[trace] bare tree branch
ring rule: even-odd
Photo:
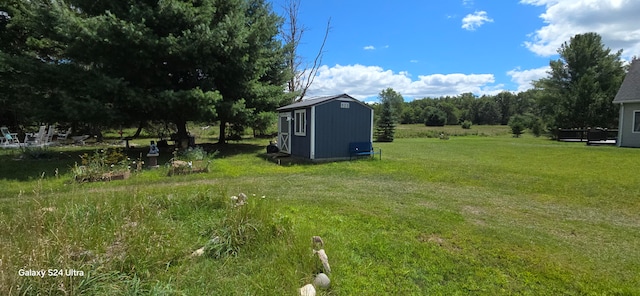
[[[305,80],[305,84],[301,91],[300,98],[299,96],[298,101],[301,101],[304,97],[308,89],[312,84],[316,76],[318,70],[321,65],[324,52],[324,47],[326,43],[327,38],[331,28],[330,25],[331,20],[329,17],[325,31],[325,35],[324,36],[323,41],[314,61],[313,65],[309,71],[309,73]]]
[[[287,21],[285,30],[282,30],[281,35],[288,48],[287,64],[292,74],[291,78],[288,82],[288,88],[289,92],[295,92],[298,88],[301,75],[298,71],[301,64],[301,58],[296,54],[303,35],[307,28],[298,24],[298,15],[300,3],[300,0],[289,0],[284,8],[286,12],[286,17]]]
[[[300,0],[288,0],[283,8],[287,12],[285,17],[287,21],[281,33],[281,35],[287,47],[287,58],[286,62],[288,67],[292,74],[291,78],[287,83],[287,88],[290,93],[295,93],[294,101],[301,101],[304,97],[307,91],[312,84],[321,65],[324,52],[324,48],[330,29],[330,19],[328,20],[327,25],[322,43],[310,69],[308,65],[302,69],[302,58],[298,54],[298,47],[307,28],[300,24],[298,16],[300,4]]]

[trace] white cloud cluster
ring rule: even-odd
[[[487,22],[493,22],[493,19],[489,18],[486,11],[477,11],[472,14],[469,14],[465,16],[462,20],[462,28],[469,31],[473,31],[475,30]]]
[[[459,73],[445,74],[420,75],[414,80],[408,72],[395,72],[376,66],[367,66],[357,64],[345,66],[339,65],[331,67],[325,65],[320,67],[317,75],[307,94],[308,97],[346,93],[360,99],[375,97],[383,90],[390,87],[399,92],[406,98],[438,97],[448,95],[453,96],[468,92],[480,95],[485,94],[496,94],[503,90],[504,85],[494,85],[495,79],[494,74],[463,74]]]
[[[511,76],[511,80],[517,84],[518,84],[517,92],[525,91],[529,89],[533,88],[532,82],[548,76],[548,72],[551,68],[548,66],[538,68],[534,69],[522,70],[518,68],[508,71],[507,74]]]
[[[375,47],[373,45],[369,45],[367,46],[366,46],[362,49],[367,50],[375,50]]]
[[[525,46],[533,52],[541,56],[550,56],[556,54],[559,47],[575,35],[588,32],[596,32],[602,36],[604,44],[614,50],[624,49],[623,57],[628,58],[635,55],[640,55],[640,28],[637,21],[640,14],[640,1],[636,0],[521,0],[519,3],[537,6],[544,6],[546,10],[540,17],[545,22],[545,26],[532,33],[530,41],[525,42]]]

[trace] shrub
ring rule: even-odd
[[[512,133],[515,137],[519,137],[523,132],[526,127],[526,119],[524,116],[520,115],[513,115],[509,120],[508,124],[511,129]]]
[[[472,125],[472,122],[468,120],[464,120],[466,121],[461,122],[461,127],[464,129],[470,129]]]
[[[194,148],[190,147],[187,149],[180,153],[180,159],[186,160],[188,161],[199,160],[203,160],[207,158],[208,154],[202,147],[196,147]]]
[[[528,128],[529,128],[535,137],[537,137],[541,136],[545,128],[544,122],[543,122],[541,118],[537,117],[531,117],[530,120]]]

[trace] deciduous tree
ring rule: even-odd
[[[590,126],[609,127],[615,127],[617,122],[617,109],[612,102],[624,76],[624,69],[620,58],[622,51],[612,53],[610,49],[605,47],[600,36],[596,33],[577,34],[557,50],[561,58],[550,62],[549,76],[535,82],[535,86],[543,92],[539,100],[539,104],[544,116],[550,119],[549,125],[554,128],[563,127],[586,127]]]

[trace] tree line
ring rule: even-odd
[[[76,0],[6,0],[0,4],[0,125],[25,126],[43,123],[60,123],[82,129],[98,130],[105,128],[138,126],[138,132],[149,122],[173,123],[179,138],[188,137],[187,121],[217,122],[220,128],[219,142],[225,143],[227,135],[241,134],[246,126],[264,132],[275,120],[275,109],[294,100],[302,91],[290,87],[300,76],[294,45],[301,39],[294,31],[289,45],[282,41],[284,18],[275,14],[267,0],[170,0],[110,1]],[[518,93],[505,92],[477,97],[471,93],[406,101],[391,88],[381,92],[381,104],[374,105],[378,119],[384,114],[384,130],[392,130],[397,123],[419,123],[430,125],[508,124],[515,117],[529,127],[550,131],[560,128],[583,127],[617,127],[617,107],[611,103],[626,73],[620,51],[611,53],[597,33],[577,34],[558,49],[560,59],[551,61],[548,76],[534,82],[532,89]]]
[[[618,124],[618,109],[612,102],[628,69],[620,58],[622,51],[613,52],[602,43],[601,36],[596,33],[577,34],[558,49],[559,59],[550,61],[550,69],[545,77],[533,82],[533,88],[526,91],[515,93],[506,91],[493,95],[476,96],[471,93],[464,93],[457,96],[447,96],[417,99],[406,103],[401,95],[390,88],[380,92],[381,103],[374,105],[378,121],[408,124],[420,123],[429,126],[460,125],[468,128],[471,124],[484,125],[513,125],[519,127],[513,131],[529,128],[536,135],[547,132],[553,135],[558,128],[581,128],[592,127],[615,128]]]

